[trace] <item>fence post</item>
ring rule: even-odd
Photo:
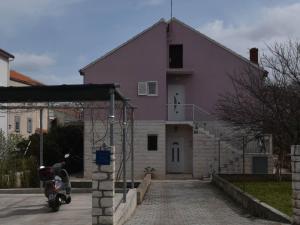
[[[293,145],[295,146],[291,146],[291,156],[292,176],[292,188],[293,192],[292,196],[293,206],[293,213],[292,220],[293,220],[292,224],[295,225],[300,225],[300,145]]]
[[[44,146],[43,133],[43,110],[41,107],[40,112],[40,144],[39,142],[40,146],[40,150],[39,148],[40,154],[40,166],[43,166],[44,162],[42,161],[44,161],[43,157],[44,153],[43,146]],[[41,180],[40,184],[40,188],[43,188],[43,183]]]

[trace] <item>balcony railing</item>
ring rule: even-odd
[[[167,104],[168,117],[168,121],[200,121],[213,120],[213,118],[208,112],[193,104]]]

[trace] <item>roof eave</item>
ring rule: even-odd
[[[188,29],[195,32],[200,35],[207,40],[219,47],[223,49],[231,54],[247,63],[249,63],[253,66],[257,68],[257,69],[264,70],[261,66],[250,61],[250,60],[236,52],[227,47],[215,40],[209,37],[198,30],[194,28],[189,25],[188,25],[175,17],[171,17],[173,18],[167,21],[168,24],[174,21],[182,25]]]
[[[0,49],[0,55],[1,55],[7,58],[8,59],[14,59],[15,58],[14,55],[13,55],[2,49]]]
[[[85,72],[84,71],[91,66],[92,66],[98,62],[102,60],[110,55],[114,53],[118,50],[125,46],[129,43],[135,40],[141,36],[145,33],[161,23],[163,23],[167,24],[167,22],[162,18],[157,22],[144,30],[131,38],[125,42],[115,48],[98,58],[93,61],[79,70],[80,75],[84,76],[85,74]]]

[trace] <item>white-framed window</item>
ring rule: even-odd
[[[27,131],[28,133],[32,133],[32,118],[27,118]]]
[[[147,82],[148,96],[157,96],[158,94],[158,82],[156,81],[149,81]]]
[[[20,116],[15,116],[15,132],[18,133],[20,132]]]
[[[142,82],[138,82],[138,95],[141,96],[158,96],[158,81],[146,81]]]

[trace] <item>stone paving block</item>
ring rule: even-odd
[[[135,213],[131,219],[124,224],[127,225],[224,225],[277,225],[280,223],[263,220],[252,217],[247,214],[228,198],[223,193],[208,182],[196,181],[177,181],[165,182],[152,182],[143,202],[137,209]]]

